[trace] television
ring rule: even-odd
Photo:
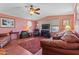
[[[42,29],[50,29],[50,24],[42,24]]]

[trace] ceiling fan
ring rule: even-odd
[[[39,15],[40,13],[39,12],[40,8],[36,8],[32,5],[30,5],[29,10],[30,15],[37,14]]]

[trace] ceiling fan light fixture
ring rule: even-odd
[[[39,12],[40,8],[33,7],[33,5],[31,5],[29,9],[28,8],[29,12],[30,15],[39,14],[37,15],[41,14]]]
[[[31,15],[33,15],[35,13],[31,11],[30,14]]]
[[[33,15],[35,11],[32,9],[30,11],[30,15]]]

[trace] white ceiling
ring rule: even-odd
[[[72,3],[32,3],[32,5],[33,5],[38,8],[40,8],[40,12],[39,10],[40,14],[41,15],[37,15],[37,14],[31,16],[30,14],[29,16],[29,13],[28,8],[31,4],[25,3],[0,3],[0,13],[4,13],[10,15],[19,17],[27,19],[37,20],[43,17],[48,16],[58,15],[62,15],[73,14],[74,8],[74,4]],[[26,8],[24,7],[27,6]]]

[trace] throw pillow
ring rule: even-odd
[[[79,42],[79,38],[77,36],[73,34],[71,34],[67,35],[69,34],[62,36],[61,39],[66,42],[72,43]]]

